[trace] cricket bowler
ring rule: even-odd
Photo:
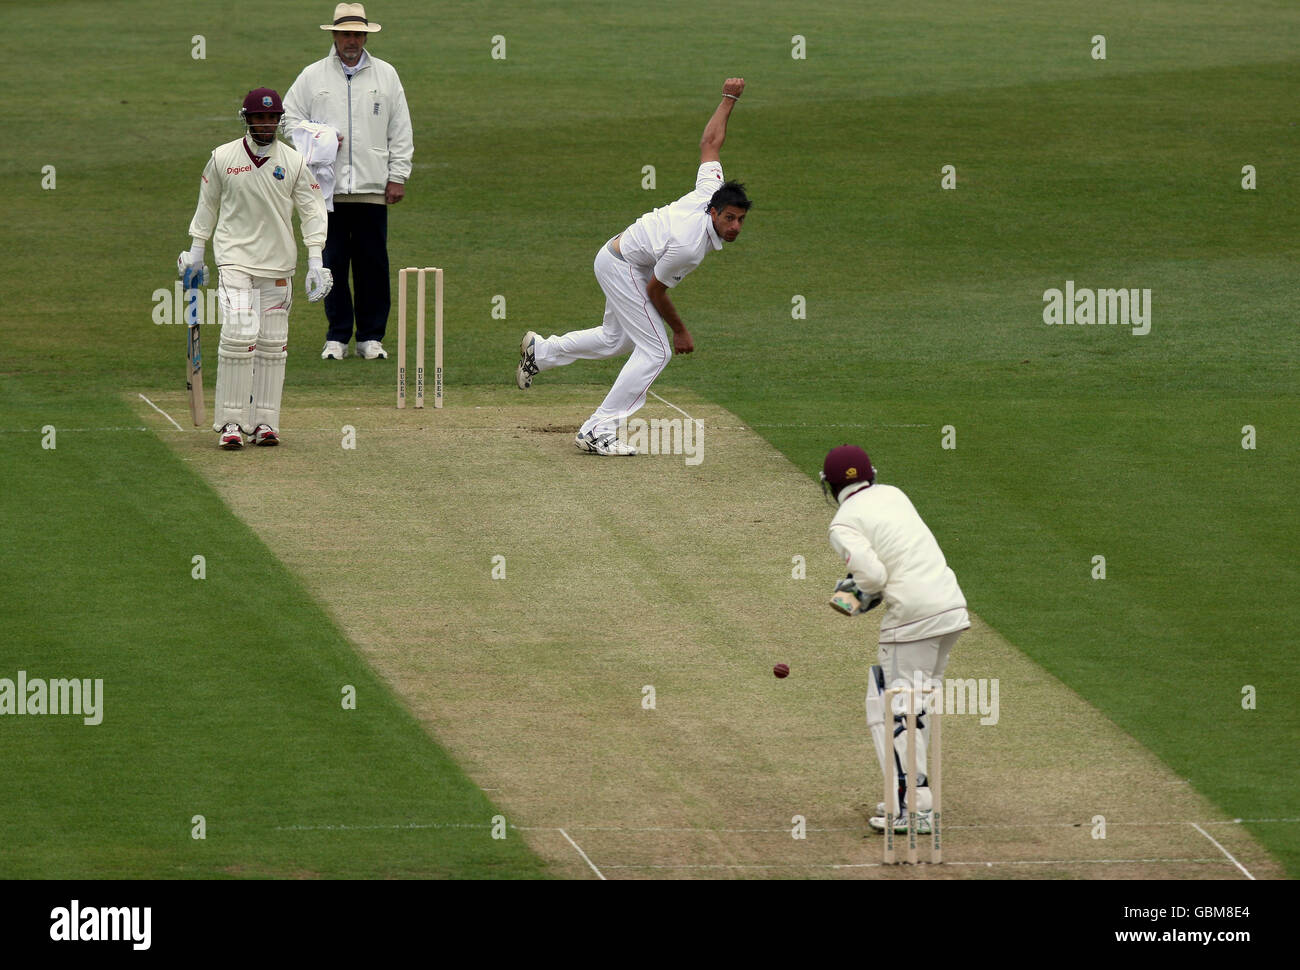
[[[675,353],[690,354],[694,349],[694,342],[668,294],[710,253],[737,239],[751,205],[742,183],[725,181],[718,154],[725,140],[728,118],[744,90],[744,78],[729,78],[724,82],[722,100],[707,123],[700,141],[700,161],[694,189],[669,205],[652,210],[600,248],[594,262],[595,275],[606,299],[602,326],[546,338],[528,330],[521,342],[516,378],[519,389],[529,389],[536,374],[583,359],[596,360],[631,353],[606,398],[580,428],[574,443],[579,450],[604,456],[635,456],[636,450],[617,438],[620,424],[643,405],[650,387]],[[674,334],[670,343],[664,330],[665,322]]]

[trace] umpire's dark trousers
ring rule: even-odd
[[[387,248],[387,206],[382,204],[338,201],[328,217],[328,237],[322,254],[324,266],[332,272],[334,286],[324,301],[328,325],[327,340],[347,344],[355,332],[357,342],[384,339],[391,302]],[[352,287],[348,284],[351,271]]]

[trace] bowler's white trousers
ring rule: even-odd
[[[673,351],[661,316],[651,303],[645,291],[653,269],[633,266],[612,252],[608,243],[599,250],[594,262],[595,276],[607,299],[601,326],[537,340],[534,346],[535,359],[540,372],[584,359],[604,359],[632,352],[603,402],[581,427],[580,433],[616,433],[621,422],[644,405],[649,388],[671,358]]]

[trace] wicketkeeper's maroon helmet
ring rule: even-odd
[[[825,458],[820,478],[824,492],[830,499],[837,499],[841,490],[847,486],[863,482],[874,483],[875,472],[868,454],[860,447],[846,444],[832,449]]]

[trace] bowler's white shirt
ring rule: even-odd
[[[653,267],[654,276],[668,288],[673,288],[688,274],[696,268],[710,251],[721,249],[723,244],[715,229],[706,208],[714,193],[723,185],[724,179],[720,161],[711,161],[700,164],[694,190],[668,205],[644,214],[622,234],[619,246],[624,259],[633,265],[643,268]]]
[[[938,544],[904,492],[893,486],[878,484],[867,487],[853,485],[841,492],[840,507],[829,529],[830,542],[861,589],[869,593],[882,592],[885,612],[881,620],[880,643],[902,643],[940,636],[970,627],[964,595]]]

